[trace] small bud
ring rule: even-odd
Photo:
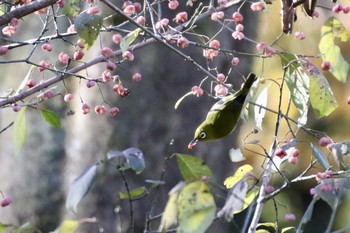
[[[242,14],[239,12],[234,12],[232,16],[233,20],[235,23],[236,24],[242,23],[243,19],[244,19]]]
[[[6,196],[2,198],[0,202],[1,207],[5,207],[11,204],[13,200],[11,196]]]
[[[62,52],[58,55],[58,59],[61,63],[66,64],[68,64],[70,59],[68,54],[66,54]]]
[[[238,57],[233,57],[231,61],[231,65],[236,66],[238,65],[240,61]]]
[[[300,40],[304,40],[306,36],[305,35],[303,32],[298,32],[300,31],[296,32],[295,31],[294,35],[296,39]]]
[[[333,142],[332,141],[330,138],[326,137],[323,137],[319,139],[319,144],[321,147],[325,147],[329,144]]]
[[[125,51],[122,56],[123,56],[124,59],[128,61],[133,61],[134,59],[134,55],[129,51]]]
[[[104,47],[101,51],[101,54],[106,57],[108,58],[113,56],[113,50],[112,49],[108,47]]]
[[[67,102],[71,101],[74,97],[75,96],[71,93],[67,93],[66,95],[65,93],[64,100],[66,102]]]
[[[136,83],[141,81],[142,77],[140,73],[135,73],[134,75],[133,73],[132,79],[135,83],[136,81]]]
[[[299,149],[295,148],[292,152],[292,156],[294,157],[298,157],[300,153]]]
[[[298,157],[291,156],[288,158],[288,162],[294,165],[298,163]]]
[[[110,61],[108,61],[106,65],[106,69],[107,69],[111,71],[115,70],[116,68],[116,64],[114,62]]]
[[[51,90],[46,90],[43,95],[43,99],[46,100],[50,99],[54,96],[54,92]]]
[[[136,13],[136,9],[134,5],[129,5],[127,6],[123,9],[124,13],[125,13],[130,16],[131,15],[135,14]]]
[[[76,51],[73,55],[73,59],[76,60],[81,60],[83,58],[84,54],[84,52],[80,50],[78,51]]]
[[[140,12],[142,9],[142,5],[138,2],[134,2],[133,4],[136,12]]]
[[[238,31],[234,31],[232,34],[232,37],[237,40],[241,40],[245,38],[245,36],[242,32]]]
[[[197,96],[198,97],[203,95],[203,89],[197,86],[193,86],[191,90],[192,94]]]
[[[176,0],[170,0],[168,4],[169,9],[174,10],[179,6],[179,2]]]
[[[263,3],[261,2],[255,2],[251,4],[251,10],[257,12],[257,11],[261,11],[265,9],[263,8],[265,8]]]
[[[218,84],[214,87],[215,95],[215,96],[222,97],[227,95],[228,94],[228,90],[227,89],[224,85],[220,84]]]
[[[4,55],[8,52],[8,48],[4,46],[0,46],[0,55]]]
[[[21,105],[17,104],[14,104],[12,107],[13,111],[15,112],[19,112],[21,109]]]
[[[177,40],[177,46],[182,47],[180,48],[184,48],[188,46],[189,44],[189,43],[188,39],[182,36]]]
[[[89,113],[91,109],[89,105],[85,103],[83,103],[82,107],[82,111],[84,115]]]
[[[284,215],[284,219],[287,221],[295,221],[296,219],[296,218],[295,214],[291,213],[287,213]]]
[[[49,52],[53,51],[52,50],[52,46],[48,43],[46,43],[41,46],[42,50]]]
[[[28,79],[26,82],[26,86],[29,88],[31,88],[37,85],[36,81],[33,79]]]
[[[140,24],[141,25],[145,25],[146,21],[146,18],[143,16],[138,16],[136,20],[136,22]]]
[[[112,37],[112,39],[115,44],[119,44],[121,42],[122,36],[119,34],[114,34]]]
[[[322,70],[327,71],[331,69],[331,63],[328,61],[323,61],[321,65]]]
[[[224,82],[226,78],[224,74],[220,73],[218,74],[217,75],[216,79],[220,82]]]
[[[210,40],[209,47],[217,49],[220,47],[220,42],[217,40],[212,40],[211,42]]]
[[[343,6],[343,9],[342,10],[344,14],[348,14],[350,10],[350,7],[348,6]]]
[[[179,24],[181,24],[187,21],[188,20],[188,16],[187,12],[181,12],[177,14],[175,18],[175,22]]]
[[[104,71],[102,74],[102,81],[105,83],[109,82],[111,80],[112,76],[110,72],[108,71]]]
[[[113,107],[109,109],[109,115],[114,116],[116,116],[119,112],[119,108],[115,107]]]
[[[103,105],[99,105],[95,106],[94,110],[97,115],[104,115],[106,112],[106,107]]]
[[[90,88],[95,86],[96,84],[97,83],[93,80],[88,80],[86,84],[87,88]]]
[[[244,30],[244,26],[241,24],[237,24],[235,28],[236,31],[239,32],[243,31]]]

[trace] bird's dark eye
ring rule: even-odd
[[[199,136],[200,136],[201,139],[204,139],[206,137],[206,133],[205,132],[201,132]]]

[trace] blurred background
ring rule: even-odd
[[[12,126],[0,134],[0,192],[12,196],[14,200],[10,206],[0,209],[0,223],[19,225],[29,222],[44,232],[53,231],[63,220],[96,217],[98,222],[81,224],[78,232],[97,232],[100,228],[107,232],[125,232],[130,220],[128,201],[118,199],[118,192],[126,192],[120,176],[112,167],[99,165],[97,178],[89,193],[80,204],[75,215],[65,209],[65,201],[70,183],[88,166],[105,158],[107,150],[123,150],[129,147],[138,147],[143,151],[147,167],[139,176],[130,171],[126,173],[130,188],[151,185],[144,183],[146,179],[158,180],[165,168],[165,185],[161,186],[155,212],[160,214],[165,207],[168,193],[181,179],[175,159],[170,159],[165,166],[165,157],[175,153],[186,153],[201,157],[211,168],[218,186],[242,164],[232,164],[229,158],[229,148],[243,148],[242,140],[255,128],[253,120],[240,121],[233,134],[220,140],[198,144],[192,151],[188,150],[187,145],[192,138],[195,128],[204,118],[215,100],[206,95],[199,98],[192,96],[187,97],[175,111],[174,106],[177,100],[190,91],[192,86],[199,84],[205,76],[191,64],[164,47],[156,44],[134,51],[135,61],[118,66],[116,71],[123,83],[131,92],[129,96],[121,98],[113,92],[111,86],[102,85],[87,89],[85,82],[73,77],[66,79],[65,88],[76,95],[74,100],[66,104],[59,95],[41,105],[58,113],[63,123],[61,129],[53,129],[42,120],[39,112],[34,109],[27,109],[28,135],[23,151],[16,158],[13,147]],[[349,84],[337,82],[327,71],[326,74],[340,107],[327,118],[316,120],[311,110],[307,127],[325,132],[335,141],[342,141],[350,138],[349,109],[347,98],[350,94]],[[275,1],[262,12],[252,12],[248,3],[242,5],[240,11],[244,16],[244,35],[258,42],[263,41],[270,45],[281,33],[280,16],[280,3]],[[298,9],[298,19],[294,26],[294,31],[304,31],[307,38],[302,41],[295,39],[293,35],[283,35],[274,48],[298,54],[317,54],[321,27],[330,13],[329,9],[319,7],[320,15],[319,19],[309,19]],[[237,90],[248,73],[252,71],[267,79],[281,80],[282,71],[278,55],[266,60],[248,55],[239,55],[240,63],[229,75],[228,81]],[[294,212],[297,218],[295,222],[281,223],[285,226],[297,225],[312,198],[308,190],[317,183],[313,180],[290,186],[275,199],[279,207],[278,215],[281,220],[286,212]],[[23,63],[1,64],[1,91],[17,88],[29,70],[31,65]],[[208,64],[203,56],[201,48],[191,45],[181,50],[204,67],[216,68],[218,72],[226,74],[232,68],[230,62],[232,57],[221,55]],[[254,44],[246,40],[238,41],[232,39],[231,32],[224,30],[215,37],[221,41],[221,47],[249,54],[258,54]],[[297,138],[302,142],[297,145],[301,152],[298,165],[287,175],[291,178],[296,176],[310,163],[311,157],[308,140],[317,144],[317,140],[300,131]],[[152,188],[148,196],[134,202],[135,232],[142,232],[145,225],[146,213],[150,211],[152,202],[156,197]],[[120,108],[118,117],[99,116],[94,113],[82,115],[79,96],[92,107],[106,100],[111,105]],[[312,219],[305,232],[323,232],[329,218],[330,208],[324,202],[318,202]],[[37,15],[25,17],[13,39],[36,38],[40,29],[41,19]],[[249,136],[249,140],[258,140],[268,149],[273,139],[276,115],[268,113],[265,118],[262,131]],[[69,42],[75,43],[78,37],[71,37],[67,43],[59,40],[52,41],[54,51],[48,54],[38,49],[33,53],[33,60],[49,59],[53,62],[62,50],[68,53],[74,52]],[[236,215],[232,224],[217,220],[207,232],[235,232],[243,222],[246,212]],[[111,41],[112,33],[103,33],[95,44],[86,54],[86,59],[99,55],[102,47],[108,46],[118,49]],[[214,36],[222,27],[206,19],[199,21],[195,33]],[[257,176],[262,172],[264,159],[243,150],[247,163],[252,165]],[[34,47],[24,46],[9,52],[0,59],[8,60],[25,58]],[[333,229],[348,225],[349,217],[346,212],[349,203],[345,197]],[[2,130],[15,120],[16,114],[9,108],[0,110],[0,125]],[[276,110],[279,93],[277,85],[271,84],[269,91],[269,107]],[[105,64],[98,64],[81,73],[91,78],[98,78],[105,69]],[[261,221],[274,221],[276,214],[272,203],[268,202]],[[349,31],[350,27],[348,15],[336,15]],[[283,124],[279,137],[279,141],[286,141],[288,128]],[[50,78],[50,74],[36,72],[33,76],[37,81]],[[132,74],[136,72],[142,73],[142,82],[132,83]],[[176,13],[168,11],[165,3],[162,15],[172,20]],[[343,56],[349,61],[349,43],[343,43]],[[238,6],[225,11],[225,17],[230,19],[233,12],[237,11]],[[276,174],[271,183],[277,187],[282,182]],[[54,92],[65,94],[64,88],[60,82]],[[182,1],[180,7],[192,14],[195,8],[185,7]],[[210,92],[211,81],[206,81],[202,87]],[[116,25],[124,19],[115,15],[112,20]],[[220,196],[216,199],[218,208],[223,205],[224,201]],[[297,111],[293,107],[289,117],[299,117]],[[318,68],[322,59],[310,59]],[[319,1],[324,6],[332,7],[332,3],[328,1]],[[62,32],[70,24],[62,20]],[[110,10],[103,8],[105,16],[111,14]],[[195,36],[187,36],[192,41],[199,41]],[[226,193],[215,189],[223,198]],[[271,83],[260,83],[260,88]],[[155,221],[153,229],[158,229]],[[74,115],[66,114],[72,110]],[[200,1],[206,4],[210,1]]]

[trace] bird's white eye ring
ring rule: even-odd
[[[200,136],[201,139],[204,139],[206,137],[206,133],[205,132],[201,132],[199,136]]]

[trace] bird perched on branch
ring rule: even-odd
[[[188,148],[191,149],[195,146],[198,141],[202,141],[218,139],[223,137],[231,133],[235,127],[238,121],[245,102],[246,98],[249,93],[251,87],[257,78],[255,74],[250,73],[247,78],[246,82],[244,83],[242,88],[234,94],[229,95],[224,97],[214,104],[208,113],[206,118],[197,128],[194,135],[194,139],[189,143]]]

